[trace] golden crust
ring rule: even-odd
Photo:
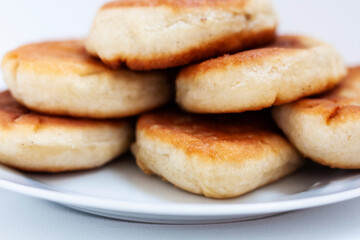
[[[19,125],[34,125],[35,128],[40,128],[46,126],[51,126],[69,128],[86,128],[97,127],[101,124],[104,124],[116,126],[123,126],[127,120],[96,120],[66,117],[51,116],[31,111],[18,103],[11,95],[10,91],[4,91],[0,93],[0,128],[11,128],[14,124]]]
[[[240,115],[220,116],[202,116],[190,114],[174,110],[167,110],[146,114],[140,117],[137,124],[137,129],[144,132],[148,137],[158,139],[163,142],[171,144],[182,150],[188,154],[197,154],[212,159],[220,159],[223,161],[237,161],[244,159],[262,157],[264,153],[264,149],[275,149],[286,144],[286,142],[270,118],[264,113],[248,113]]]
[[[347,121],[352,120],[360,119],[360,66],[358,67],[350,68],[347,77],[340,83],[338,87],[324,94],[310,98],[303,99],[291,104],[291,108],[292,107],[307,114],[321,115],[325,118],[328,125],[333,125],[340,124]]]
[[[176,100],[182,108],[187,111],[199,113],[236,113],[259,110],[276,105],[280,105],[294,101],[306,96],[321,93],[334,87],[346,73],[346,67],[341,57],[334,48],[329,45],[308,37],[286,35],[277,37],[274,43],[265,47],[245,51],[212,59],[183,68],[176,77]]]
[[[348,74],[339,85],[338,87],[330,91],[320,95],[299,100],[295,102],[274,108],[273,115],[277,123],[297,149],[305,156],[321,164],[335,168],[352,169],[360,169],[360,152],[358,146],[360,142],[360,66],[358,67],[350,68]]]
[[[102,10],[121,7],[144,7],[165,6],[174,8],[189,7],[223,7],[242,6],[246,4],[249,0],[119,0],[121,1],[116,1],[105,4],[102,8]]]
[[[176,54],[165,54],[158,56],[150,56],[146,59],[142,58],[131,57],[124,59],[118,57],[112,60],[102,59],[105,64],[111,68],[116,69],[124,65],[133,70],[142,70],[163,69],[185,65],[191,62],[196,62],[207,59],[211,57],[218,56],[225,52],[230,53],[234,53],[245,49],[259,47],[270,43],[275,39],[276,27],[271,29],[266,29],[259,32],[253,32],[246,35],[242,33],[233,34],[211,42],[190,48]],[[96,57],[98,56],[94,53],[89,53]]]
[[[210,59],[206,61],[186,67],[180,71],[179,76],[185,80],[191,81],[195,76],[203,74],[205,72],[212,71],[216,72],[218,71],[222,71],[230,66],[250,64],[256,62],[262,62],[266,60],[275,56],[280,56],[287,54],[292,54],[296,51],[306,50],[314,45],[314,41],[308,41],[308,38],[300,36],[283,35],[276,38],[275,42],[265,47],[250,50],[241,52],[231,55],[227,54],[223,56],[216,58]]]
[[[45,73],[54,75],[64,73],[71,72],[82,76],[89,75],[101,72],[111,71],[100,61],[90,56],[85,50],[84,41],[80,40],[68,40],[66,41],[57,41],[37,43],[25,45],[14,50],[6,54],[3,59],[2,64],[3,64],[11,60],[16,60],[22,64],[22,67],[26,67],[26,64],[37,65],[36,69],[38,73]]]
[[[296,170],[302,165],[303,161],[293,147],[289,144],[276,127],[266,111],[231,115],[196,115],[187,113],[174,109],[164,109],[156,112],[143,115],[138,122],[136,132],[136,141],[131,147],[139,167],[147,174],[154,174],[182,189],[198,194],[202,194],[208,197],[217,198],[224,198],[235,197],[272,182]]]
[[[46,114],[99,119],[129,117],[156,108],[171,100],[174,93],[173,79],[173,71],[162,71],[134,72],[127,69],[112,70],[106,66],[98,59],[91,57],[85,50],[83,41],[77,40],[69,40],[29,44],[18,48],[5,55],[2,62],[2,71],[6,82],[13,96],[17,101],[31,109]]]
[[[0,140],[2,143],[0,146],[0,163],[25,171],[52,172],[72,171],[96,168],[105,164],[127,150],[133,138],[133,129],[129,121],[124,119],[118,120],[99,120],[79,119],[50,116],[30,111],[19,104],[13,99],[9,91],[0,92]]]
[[[95,19],[89,36],[86,43],[86,49],[92,56],[97,56],[110,67],[115,68],[124,65],[133,70],[140,70],[163,69],[181,66],[219,56],[225,53],[234,53],[242,50],[256,47],[270,43],[274,40],[277,22],[275,13],[269,0],[264,0],[186,1],[131,1],[125,0],[107,4],[100,10]],[[143,18],[135,17],[142,14]]]

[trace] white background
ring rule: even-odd
[[[201,238],[212,239],[327,239],[360,239],[360,199],[354,200],[319,208],[296,212],[262,220],[228,224],[181,226],[159,225],[132,223],[100,218],[81,213],[47,202],[0,190],[0,239],[143,239],[147,238],[164,239],[197,239]],[[59,1],[51,0],[0,0],[0,58],[6,52],[24,43],[52,39],[80,38],[85,37],[89,29],[92,19],[98,8],[104,1],[100,0],[65,0]],[[354,0],[275,0],[274,4],[279,15],[280,24],[279,33],[300,33],[310,35],[331,43],[342,53],[346,61],[351,65],[360,64],[360,1]],[[0,78],[0,87],[4,85]]]

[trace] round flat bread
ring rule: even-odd
[[[231,55],[227,55],[187,67],[180,71],[176,80],[176,100],[181,107],[187,111],[199,113],[231,113],[258,110],[272,106],[288,103],[310,95],[320,93],[335,86],[346,73],[346,67],[342,58],[332,46],[307,37],[299,36],[279,36],[273,45]]]
[[[360,71],[360,67],[350,68],[348,75],[337,88],[325,94],[311,98],[303,99],[293,103],[277,107],[273,109],[273,115],[278,125],[303,155],[321,164],[335,168],[354,169],[360,169]]]
[[[99,11],[95,19],[89,36],[86,43],[86,47],[89,53],[100,58],[109,66],[116,68],[124,64],[134,70],[141,70],[162,69],[185,65],[197,61],[205,60],[209,58],[219,56],[225,53],[231,53],[269,43],[274,39],[277,22],[276,15],[269,0],[175,0],[123,0],[106,4]]]
[[[108,69],[101,61],[89,56],[86,52],[82,41],[58,41],[56,42],[45,42],[23,46],[5,55],[2,64],[2,71],[6,82],[15,99],[33,110],[47,114],[94,118],[117,118],[135,115],[160,106],[171,100],[173,96],[173,74],[167,71],[139,72],[134,72],[125,69],[115,70]]]
[[[133,137],[133,128],[128,120],[99,120],[77,119],[44,115],[37,113],[31,111],[22,106],[13,99],[9,91],[0,92],[0,163],[19,169],[28,171],[51,172],[58,172],[96,168],[108,162],[128,149]]]
[[[163,110],[141,116],[137,124],[136,135],[136,143],[131,147],[138,165],[146,174],[155,174],[178,187],[187,191],[213,198],[226,198],[235,197],[272,182],[298,169],[304,163],[297,152],[285,139],[267,114],[263,113],[247,113],[239,115],[227,116],[214,115],[210,116],[200,116],[173,110]]]

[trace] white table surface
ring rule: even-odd
[[[0,189],[0,239],[10,240],[15,239],[118,239],[197,239],[201,238],[212,239],[317,239],[360,239],[360,199],[353,200],[327,206],[295,212],[261,220],[235,223],[211,225],[161,225],[133,223],[102,218],[82,213],[51,203]],[[48,39],[78,37],[85,37],[97,8],[104,0],[64,0],[60,1],[38,0],[14,0],[10,1],[0,0],[0,58],[7,51],[23,43]],[[360,64],[360,17],[358,13],[360,8],[360,1],[352,0],[273,0],[279,16],[280,24],[279,33],[302,33],[313,36],[331,43],[339,50],[350,65]],[[5,85],[0,78],[0,87]]]
[[[179,239],[183,240],[190,239],[268,239],[285,240],[324,239],[328,240],[359,239],[360,233],[360,199],[353,200],[327,206],[289,213],[265,219],[245,222],[223,224],[197,225],[165,225],[134,223],[97,217],[69,209],[59,205],[2,190],[0,190],[0,239],[8,240],[19,239],[34,239],[39,240],[46,239],[53,240],[76,239],[96,240],[101,239],[158,239]]]

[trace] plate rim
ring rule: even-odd
[[[0,187],[12,191],[41,199],[66,205],[80,206],[90,208],[136,214],[171,216],[223,216],[254,215],[268,213],[277,213],[302,209],[321,206],[352,199],[360,196],[360,185],[342,191],[321,195],[284,200],[275,200],[266,202],[246,203],[217,204],[185,203],[173,203],[171,204],[135,202],[127,200],[104,198],[88,195],[80,193],[63,191],[50,185],[44,184],[45,187],[34,185],[26,185],[12,180],[0,175]],[[31,182],[42,183],[27,177],[23,173],[16,176]]]

